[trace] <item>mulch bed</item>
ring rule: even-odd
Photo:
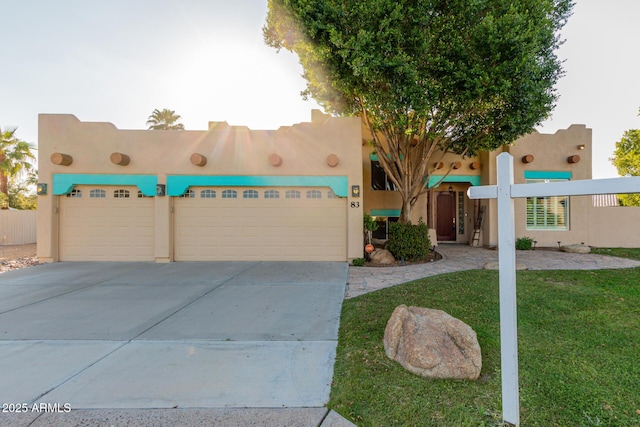
[[[396,260],[394,264],[385,265],[374,263],[368,260],[366,262],[364,266],[367,267],[378,267],[382,268],[387,267],[397,267],[411,265],[423,264],[436,261],[442,259],[442,255],[435,251],[430,251],[428,256],[423,259],[415,261],[408,261]]]

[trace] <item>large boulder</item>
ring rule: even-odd
[[[574,244],[570,245],[566,245],[560,246],[559,250],[563,252],[585,254],[590,253],[591,249],[589,246],[582,244]]]
[[[376,249],[369,255],[371,262],[376,264],[385,265],[392,265],[395,263],[395,259],[391,253],[391,252],[385,249]]]
[[[396,361],[412,373],[425,377],[434,378],[469,379],[477,379],[480,374],[482,363],[481,351],[476,334],[468,325],[461,321],[440,310],[400,305],[393,312],[386,326],[384,337],[384,347],[387,356]]]

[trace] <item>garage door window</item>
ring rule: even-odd
[[[70,192],[70,193],[66,195],[66,197],[71,198],[81,198],[82,196],[82,191],[78,189],[75,189]]]
[[[327,193],[327,198],[329,199],[333,199],[337,198],[337,195],[332,191],[330,189]]]
[[[279,191],[275,190],[266,190],[264,194],[265,199],[279,199]]]
[[[322,194],[321,191],[317,190],[308,190],[306,194],[307,199],[320,199],[322,198]]]
[[[225,199],[236,199],[237,197],[237,191],[233,190],[224,190],[222,193],[222,198]]]
[[[150,196],[146,195],[139,190],[138,189],[137,196],[139,198],[150,198],[154,196]]]
[[[247,190],[243,191],[243,198],[248,199],[257,199],[258,197],[258,191],[254,190]]]
[[[94,189],[90,190],[90,198],[106,198],[106,191],[101,189]]]
[[[191,189],[187,191],[182,195],[178,197],[185,198],[195,198],[195,191]]]
[[[200,195],[201,198],[210,198],[208,199],[216,198],[216,192],[215,190],[205,189],[206,190],[201,190]]]
[[[119,189],[114,191],[114,198],[128,198],[130,197],[130,193],[129,190]]]
[[[285,194],[285,198],[290,199],[299,199],[301,198],[301,194],[300,191],[296,190],[287,190]]]

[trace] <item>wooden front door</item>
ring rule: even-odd
[[[456,241],[455,209],[455,193],[443,192],[438,192],[436,200],[437,219],[436,232],[438,241]]]

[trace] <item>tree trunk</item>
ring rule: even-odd
[[[410,202],[410,197],[402,192],[401,191],[402,200],[402,204],[400,216],[398,221],[402,224],[408,224],[411,220],[411,213],[413,205]]]

